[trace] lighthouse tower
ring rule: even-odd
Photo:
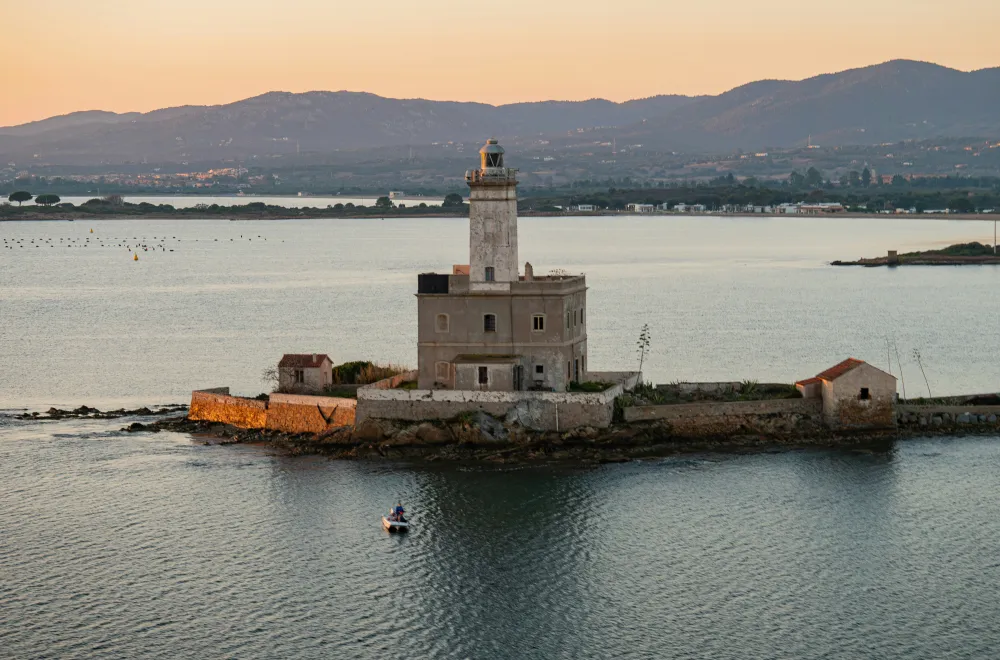
[[[517,231],[517,219],[516,170],[504,166],[504,150],[495,138],[490,138],[480,151],[481,169],[466,171],[466,182],[470,189],[470,290],[497,291],[510,290],[510,283],[519,281]]]

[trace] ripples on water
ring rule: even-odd
[[[131,435],[118,432],[121,421],[15,422],[7,419],[0,428],[0,657],[121,658],[233,657],[248,658],[402,657],[539,658],[669,657],[674,658],[992,658],[1000,644],[997,493],[1000,488],[1000,438],[913,440],[884,455],[823,451],[755,455],[691,457],[590,469],[558,468],[492,469],[340,462],[274,456],[259,448],[203,446],[179,434]],[[399,498],[407,505],[416,529],[408,536],[389,536],[379,526],[378,515]]]
[[[328,352],[336,362],[367,358],[416,365],[416,273],[449,268],[468,259],[468,221],[458,217],[388,220],[229,221],[171,220],[0,223],[0,406],[129,406],[184,401],[193,387],[231,386],[235,392],[255,394],[265,387],[259,375],[285,352]],[[1000,361],[993,358],[1000,342],[999,267],[832,268],[827,261],[993,238],[991,222],[907,219],[600,217],[596,218],[525,218],[520,221],[520,256],[542,274],[556,268],[588,274],[588,364],[598,370],[635,366],[634,342],[644,322],[650,325],[654,344],[643,369],[652,381],[757,379],[763,382],[789,382],[810,376],[850,355],[886,367],[885,337],[897,339],[909,394],[924,392],[923,379],[909,355],[919,347],[934,395],[994,391],[1000,381]],[[176,251],[142,251],[137,263],[124,245],[141,242]]]
[[[1000,643],[996,503],[1000,474],[1000,438],[913,440],[887,455],[817,452],[687,458],[600,468],[469,469],[280,458],[258,448],[203,446],[184,435],[119,433],[126,421],[21,422],[0,416],[0,658],[656,657],[687,658],[994,658]],[[415,274],[461,262],[467,252],[467,222],[459,219],[258,222],[189,221],[1,223],[0,266],[0,407],[152,404],[182,401],[192,387],[229,384],[242,393],[260,390],[259,373],[285,351],[326,351],[337,360],[369,358],[415,363]],[[655,339],[646,374],[653,380],[754,378],[787,381],[814,373],[849,354],[881,364],[886,334],[896,337],[902,352],[921,347],[934,393],[995,390],[1000,374],[996,268],[833,269],[827,260],[988,239],[985,223],[910,220],[671,218],[523,219],[520,254],[541,272],[558,267],[589,274],[589,351],[594,369],[628,366],[637,329],[648,321]],[[416,528],[408,537],[388,537],[377,517],[399,498],[408,506]],[[173,252],[143,252],[138,263],[113,240],[171,236]],[[61,238],[73,248],[18,246]],[[914,365],[905,363],[908,387],[922,385]],[[106,245],[84,247],[91,226]]]

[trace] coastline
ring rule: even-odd
[[[982,425],[974,427],[955,424],[890,428],[852,432],[818,432],[813,430],[792,434],[738,434],[696,437],[674,436],[667,425],[655,423],[618,424],[608,429],[581,428],[568,432],[535,432],[505,427],[498,422],[483,424],[472,421],[425,422],[407,426],[381,420],[372,420],[357,429],[342,427],[321,435],[284,433],[273,431],[239,428],[220,423],[196,421],[178,417],[157,421],[150,424],[134,423],[122,430],[130,433],[167,431],[190,434],[206,445],[242,444],[265,447],[286,456],[322,456],[335,460],[378,460],[506,465],[532,465],[567,463],[598,465],[703,453],[777,453],[810,449],[842,449],[867,452],[885,452],[891,450],[895,442],[934,436],[967,436],[1000,435],[1000,428]]]
[[[318,220],[369,219],[373,220],[454,217],[466,217],[468,212],[465,206],[461,209],[447,209],[435,208],[433,213],[390,212],[386,213],[333,213],[328,209],[316,209],[323,212],[301,212],[297,209],[288,209],[287,213],[269,213],[225,214],[213,215],[197,209],[180,209],[176,212],[130,214],[65,212],[12,214],[14,217],[0,216],[0,222],[38,222],[42,221],[67,222],[90,220],[102,221],[113,220],[220,220],[237,221],[314,219]],[[821,219],[838,218],[861,219],[913,219],[992,222],[1000,220],[1000,214],[883,214],[841,213],[826,216],[791,214],[709,213],[639,213],[622,211],[572,212],[518,211],[518,217],[554,217],[577,218],[600,217],[642,217],[659,218],[682,217],[725,217],[759,219],[789,218],[802,219]]]

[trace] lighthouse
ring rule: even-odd
[[[470,190],[470,273],[470,289],[478,291],[510,291],[510,284],[519,280],[517,228],[517,170],[504,166],[504,150],[495,138],[491,138],[480,150],[481,165],[479,169],[466,171],[466,182]]]
[[[480,149],[480,167],[464,173],[469,190],[469,263],[453,265],[451,273],[422,273],[418,275],[418,388],[422,390],[447,390],[509,392],[532,390],[565,392],[572,382],[587,381],[586,277],[561,273],[537,275],[528,263],[521,274],[519,266],[517,219],[517,170],[506,166],[504,150],[493,137]]]

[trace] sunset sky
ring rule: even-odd
[[[253,0],[0,0],[2,14],[22,16],[21,24],[8,23],[0,43],[0,72],[4,82],[0,105],[0,125],[11,125],[77,110],[145,111],[173,105],[226,103],[269,91],[356,90],[388,96],[502,102],[601,97],[618,101],[664,93],[713,94],[759,78],[798,78],[901,58],[925,60],[965,70],[1000,66],[1000,0],[847,0],[808,3],[801,0],[613,0],[509,0],[486,2],[447,0],[284,0],[278,3]]]

